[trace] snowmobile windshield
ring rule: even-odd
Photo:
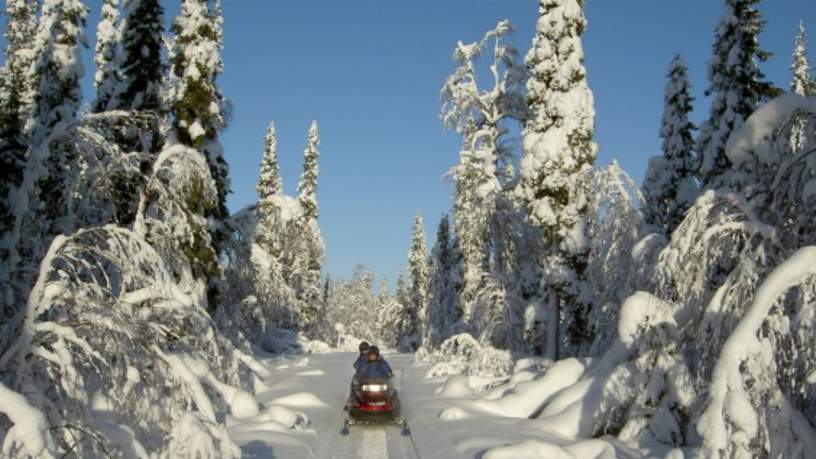
[[[391,369],[387,363],[380,361],[373,362],[367,362],[360,364],[357,368],[356,378],[361,381],[376,379],[387,379],[391,377]]]

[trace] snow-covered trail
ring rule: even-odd
[[[258,385],[257,398],[262,407],[260,414],[250,419],[231,420],[229,427],[232,438],[240,444],[245,458],[367,458],[412,459],[420,457],[414,438],[402,434],[399,426],[353,426],[349,435],[341,435],[346,397],[353,370],[351,366],[356,356],[352,353],[326,353],[261,359],[269,368],[271,376]],[[421,383],[423,369],[413,366],[410,355],[387,355],[386,357],[402,380],[400,391],[403,404],[403,414],[409,422],[414,415],[412,397],[428,397],[433,391],[433,387]]]

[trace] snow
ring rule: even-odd
[[[756,161],[762,164],[777,164],[780,160],[773,149],[772,136],[775,131],[787,117],[797,110],[813,113],[816,113],[816,98],[808,98],[793,94],[785,94],[764,105],[754,112],[743,125],[741,129],[729,138],[726,149],[728,157],[737,168],[750,161]]]
[[[188,130],[190,137],[195,141],[200,138],[204,136],[206,132],[199,120],[195,120]]]
[[[53,441],[49,432],[49,424],[43,413],[31,406],[26,398],[22,395],[12,391],[0,383],[0,411],[10,418],[12,425],[6,434],[2,444],[2,452],[7,458],[17,454],[24,456],[48,458],[54,457],[51,453]]]

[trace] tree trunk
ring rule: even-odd
[[[551,289],[548,293],[547,312],[548,312],[547,323],[547,347],[546,356],[553,361],[558,360],[558,350],[559,318],[560,314],[559,307],[559,299],[557,293]]]

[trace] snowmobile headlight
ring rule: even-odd
[[[366,392],[385,392],[388,388],[389,387],[385,384],[363,384],[362,386],[362,390]]]

